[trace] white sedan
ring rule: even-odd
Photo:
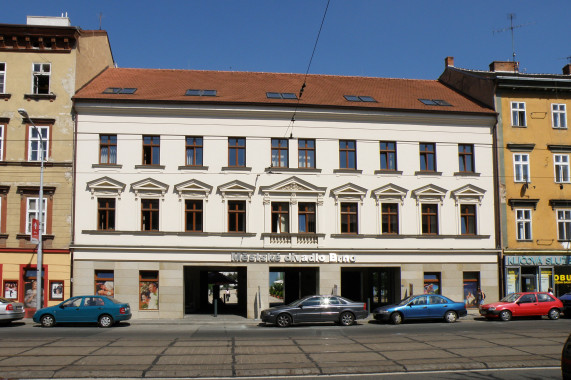
[[[23,304],[18,302],[14,302],[10,300],[0,297],[0,324],[8,324],[13,321],[23,319],[25,313]]]

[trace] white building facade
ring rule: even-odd
[[[337,294],[375,306],[398,301],[406,295],[435,292],[470,304],[478,286],[492,299],[498,292],[498,271],[494,211],[493,146],[494,113],[469,101],[434,81],[420,81],[318,76],[276,74],[110,69],[76,94],[75,109],[77,113],[73,263],[73,294],[108,293],[131,304],[135,318],[182,318],[187,314],[212,311],[221,284],[216,274],[233,274],[233,298],[229,305],[217,303],[217,312],[237,312],[249,318],[258,318],[261,310],[280,300],[287,302],[312,293]],[[284,284],[282,294],[269,296],[276,278]],[[301,98],[297,91],[303,82],[308,84]],[[249,92],[238,91],[247,83]]]

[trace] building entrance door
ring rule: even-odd
[[[288,304],[305,296],[317,294],[319,269],[317,268],[312,268],[270,267],[270,282],[269,286],[270,294],[270,306],[281,304]]]
[[[348,298],[354,301],[369,302],[371,310],[379,306],[395,303],[401,299],[400,288],[400,268],[392,267],[387,268],[341,268],[341,296]]]
[[[537,291],[537,267],[521,267],[521,279],[522,287],[521,285],[522,292],[533,292]]]

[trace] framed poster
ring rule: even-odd
[[[53,301],[54,300],[63,300],[64,298],[64,281],[56,280],[50,280],[49,283],[49,299]]]
[[[18,280],[4,280],[4,290],[3,297],[10,300],[17,300],[18,298]]]

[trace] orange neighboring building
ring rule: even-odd
[[[0,24],[0,282],[3,288],[2,295],[26,303],[28,317],[35,309],[37,245],[31,243],[31,218],[38,218],[40,177],[39,139],[38,130],[42,134],[45,150],[44,190],[43,267],[43,305],[52,305],[70,295],[71,261],[69,246],[72,238],[72,197],[74,144],[73,140],[75,123],[72,113],[72,97],[75,91],[104,69],[114,64],[106,31],[87,31],[71,26],[68,17],[28,17],[26,25]],[[18,113],[18,109],[25,109],[35,127]]]
[[[558,296],[571,291],[571,258],[569,251],[571,236],[571,178],[570,173],[571,135],[568,124],[568,110],[571,105],[571,65],[565,65],[562,74],[529,74],[519,72],[519,62],[491,62],[489,71],[480,71],[455,68],[453,57],[447,57],[445,70],[439,80],[447,85],[496,110],[499,116],[495,139],[496,145],[497,181],[497,228],[503,252],[503,293],[518,291],[547,291],[552,287]]]

